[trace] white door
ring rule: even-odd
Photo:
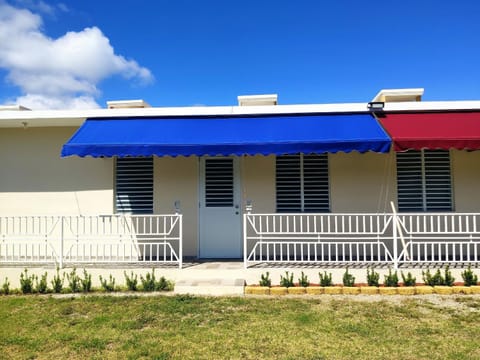
[[[240,182],[238,158],[230,157],[205,157],[200,159],[200,195],[199,258],[242,258],[242,253],[241,215],[240,202]]]

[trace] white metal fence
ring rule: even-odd
[[[402,247],[399,256],[399,262],[422,263],[441,262],[460,263],[480,262],[480,214],[466,213],[444,213],[440,214],[402,214],[396,215],[396,221],[398,221],[399,236],[402,241]]]
[[[384,263],[391,264],[395,267],[403,263],[449,263],[480,262],[480,214],[447,213],[443,214],[331,214],[256,214],[246,213],[244,217],[244,257],[245,265],[260,263]]]
[[[135,263],[139,262],[164,263],[173,263],[182,266],[182,214],[172,215],[111,215],[89,216],[8,216],[0,217],[0,263],[56,263],[61,267],[67,263]]]
[[[381,214],[256,214],[246,213],[244,217],[244,265],[261,263],[387,263],[397,268],[399,264],[416,263],[467,263],[480,262],[480,214],[463,213]],[[182,265],[182,215],[117,215],[93,216],[0,216],[0,264],[37,263],[42,264],[55,263],[59,265],[81,263],[168,263]]]

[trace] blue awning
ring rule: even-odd
[[[208,117],[156,118],[89,118],[63,147],[61,155],[65,157],[75,155],[82,157],[144,156],[237,155],[312,153],[329,153],[358,151],[388,152],[392,141],[371,114],[339,114],[337,115],[277,115],[250,117]]]

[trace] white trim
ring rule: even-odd
[[[5,110],[0,112],[0,127],[24,128],[23,122],[28,121],[28,127],[80,126],[86,118],[138,117],[167,116],[217,116],[240,115],[264,115],[326,113],[368,113],[367,103],[345,103],[343,104],[312,104],[290,105],[242,106],[182,107],[166,107],[111,109],[71,110],[52,110],[18,111]],[[403,111],[429,111],[480,110],[480,101],[446,101],[444,102],[393,102],[385,104],[384,111],[398,112]]]

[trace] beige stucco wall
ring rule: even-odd
[[[390,201],[396,199],[395,172],[395,159],[393,153],[385,154],[368,153],[364,154],[354,152],[349,154],[341,153],[329,154],[331,203],[332,212],[376,212],[390,209]],[[253,157],[244,157],[241,161],[243,204],[247,200],[252,200],[254,213],[266,213],[275,212],[275,156],[257,156]]]
[[[69,158],[60,158],[61,147],[71,136],[77,128],[57,127],[37,128],[16,129],[4,128],[0,129],[0,215],[79,214],[111,214],[113,210],[113,159],[98,159],[73,157]]]
[[[480,151],[466,152],[468,151],[451,150],[451,162],[453,177],[453,193],[456,212],[480,212]]]
[[[170,214],[174,212],[174,204],[176,200],[180,201],[180,209],[183,216],[183,225],[184,256],[197,256],[198,250],[197,246],[198,242],[198,191],[199,157],[178,157],[174,158],[168,157],[158,158],[154,158],[154,213]]]
[[[240,165],[240,171],[242,175],[242,201],[243,207],[248,200],[252,201],[253,208],[254,213],[270,213],[275,212],[275,156],[262,156],[258,155],[253,157],[242,157]]]
[[[394,154],[364,153],[352,152],[347,154],[343,153],[329,154],[331,211],[339,213],[361,212],[377,212],[390,211],[390,201],[396,200],[395,159]]]

